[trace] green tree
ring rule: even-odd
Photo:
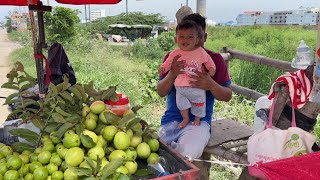
[[[73,40],[77,33],[77,31],[76,24],[80,22],[80,18],[76,15],[80,12],[77,10],[73,10],[68,8],[62,7],[55,7],[52,12],[46,12],[44,16],[48,42],[57,42],[61,43],[70,42]]]

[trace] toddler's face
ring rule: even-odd
[[[175,39],[178,46],[181,50],[188,51],[194,50],[196,45],[198,42],[198,32],[194,29],[190,28],[192,29],[181,29],[177,31],[176,37]]]

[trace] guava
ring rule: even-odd
[[[151,150],[148,144],[144,142],[143,142],[139,144],[136,149],[138,157],[142,159],[144,159],[148,158],[151,153]]]
[[[95,146],[97,147],[91,148],[88,152],[88,157],[91,159],[96,161],[98,156],[100,159],[104,157],[105,155],[105,153],[102,147],[98,146]]]
[[[35,170],[40,167],[42,167],[42,164],[40,162],[36,161],[35,161],[29,164],[29,172],[33,173],[34,171]]]
[[[19,174],[17,170],[9,170],[4,174],[3,178],[4,176],[4,180],[18,180],[19,178]]]
[[[7,173],[8,168],[7,167],[7,163],[0,163],[0,174],[4,175],[5,173],[6,171]]]
[[[33,173],[33,175],[34,179],[39,180],[46,180],[48,176],[48,170],[44,167],[40,167],[36,169],[35,169]]]
[[[85,128],[89,130],[94,130],[95,129],[97,125],[96,121],[90,118],[88,120],[87,118],[84,122]]]
[[[99,135],[97,138],[96,146],[105,147],[107,145],[107,141],[104,139],[102,135]]]
[[[129,174],[133,174],[137,171],[138,167],[138,164],[134,161],[127,161],[124,166],[126,167],[129,173]]]
[[[92,119],[96,121],[97,123],[97,121],[99,118],[100,117],[96,114],[90,112],[86,117],[86,119]]]
[[[7,168],[10,170],[17,170],[21,167],[23,162],[22,161],[20,157],[18,156],[14,156],[14,155],[8,158],[10,159],[7,159]]]
[[[129,174],[129,173],[128,169],[124,166],[121,166],[117,168],[116,171],[117,172],[118,172],[122,174]]]
[[[60,158],[59,154],[55,153],[53,153],[50,159],[50,163],[53,164],[57,165],[55,166],[60,166],[62,162],[61,158]]]
[[[129,135],[124,132],[121,131],[117,133],[116,134],[114,138],[114,142],[113,140],[116,149],[121,150],[127,150],[125,149],[129,148],[130,144],[130,139]]]
[[[125,151],[126,153],[127,160],[135,160],[137,158],[137,154],[136,150],[132,149],[132,150],[129,148]]]
[[[38,160],[41,164],[45,165],[49,163],[51,158],[51,152],[47,151],[45,151],[41,152],[38,156]]]
[[[112,125],[108,125],[110,126],[106,126],[103,130],[102,135],[106,141],[107,140],[108,142],[112,141],[115,135],[118,131],[117,127],[116,127]]]
[[[94,143],[97,143],[98,139],[98,136],[93,132],[88,130],[84,130],[82,133],[85,135],[87,135],[92,139]]]
[[[52,173],[58,171],[58,166],[54,165],[56,164],[51,164],[51,163],[46,166],[46,167],[48,171],[49,175],[54,174]]]
[[[9,146],[2,146],[0,149],[0,153],[4,155],[5,156],[14,154],[13,153],[13,151],[11,147]]]
[[[62,180],[64,176],[63,172],[61,171],[57,171],[53,172],[51,176],[52,180]]]
[[[74,172],[69,169],[66,169],[64,172],[64,180],[77,180],[78,178],[78,177]]]
[[[115,150],[111,152],[109,156],[109,161],[111,162],[116,159],[120,158],[125,159],[126,157],[126,153],[122,150]]]
[[[81,143],[80,138],[77,134],[69,134],[71,135],[66,135],[68,136],[64,137],[63,142],[63,146],[69,149],[70,148],[75,147],[79,147]]]
[[[103,101],[96,101],[92,103],[90,107],[91,112],[95,114],[99,114],[105,110],[106,108],[106,107]]]
[[[29,155],[25,154],[20,154],[19,156],[23,162],[24,164],[28,164],[29,162]]]
[[[24,176],[24,180],[33,180],[33,174],[29,173]]]
[[[155,164],[159,162],[159,155],[156,153],[151,153],[147,159],[148,164]]]
[[[132,139],[131,137],[130,145],[131,147],[136,148],[142,141],[142,137],[141,136],[133,135]]]
[[[148,144],[152,152],[157,152],[159,150],[160,144],[158,140],[156,139],[150,139],[148,142]]]
[[[84,106],[82,109],[82,117],[86,117],[88,115],[90,111],[90,107],[88,106]]]
[[[65,161],[67,165],[74,167],[78,166],[83,160],[84,158],[84,153],[82,149],[78,147],[74,147],[68,150],[67,151],[66,155],[65,156]]]

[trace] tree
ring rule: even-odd
[[[81,21],[77,15],[80,12],[77,10],[73,10],[68,8],[62,7],[55,7],[52,12],[46,12],[44,16],[45,20],[46,31],[48,42],[58,42],[63,44],[63,43],[72,41],[74,37],[75,37],[77,33],[77,29],[75,25]]]

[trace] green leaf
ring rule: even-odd
[[[38,143],[37,142],[39,135],[33,131],[32,131],[28,129],[23,128],[19,128],[17,129],[13,129],[9,131],[13,136],[17,136],[21,138],[25,139],[30,142],[34,143]]]
[[[52,83],[49,84],[49,90],[54,94],[52,95],[57,96],[58,95],[58,91],[56,86]]]
[[[103,168],[102,175],[101,179],[105,179],[107,178],[114,173],[115,173],[116,169],[121,166],[124,162],[124,159],[120,158],[116,159],[113,161],[109,163]]]
[[[62,137],[66,131],[73,127],[74,125],[75,124],[68,123],[64,123],[63,125],[59,127],[58,131],[55,132],[54,135],[55,136],[59,138],[63,138]]]
[[[136,114],[138,113],[136,112],[144,107],[137,105],[139,106],[135,106],[130,109]]]
[[[106,90],[103,90],[103,92],[101,96],[102,101],[103,100],[108,99],[110,99],[111,96],[117,95],[116,92],[116,86],[112,86],[110,87]]]
[[[20,89],[23,90],[25,90],[33,87],[35,85],[28,83],[23,85],[22,85]]]
[[[63,100],[64,99],[58,96],[56,98],[59,103],[61,104],[65,104],[65,101]]]
[[[48,124],[44,130],[45,131],[49,133],[56,131],[59,126],[59,124],[57,123],[52,122],[54,123],[48,123]]]
[[[136,117],[137,116],[133,113],[130,113],[128,114],[122,118],[119,122],[119,123],[118,127],[121,128],[125,127],[126,123],[130,121],[130,120],[134,120]]]
[[[83,131],[85,127],[84,124],[80,123],[78,123],[77,125],[76,123],[75,129],[77,134],[80,136]]]
[[[102,163],[102,161],[99,157],[97,154],[97,162],[96,160],[97,164],[95,168],[95,173],[98,173],[100,171]]]
[[[17,152],[21,153],[22,152],[25,150],[28,150],[32,152],[36,149],[35,148],[25,143],[19,142],[17,142],[12,145],[11,146],[14,151]]]
[[[74,100],[70,93],[66,91],[63,92],[59,94],[63,97],[62,98],[72,103],[73,104],[74,104]]]
[[[63,110],[62,110],[60,106],[57,106],[55,109],[56,112],[63,116],[67,117],[71,116],[71,114],[66,112]]]
[[[88,98],[87,93],[86,95],[84,87],[79,84],[75,84],[74,86],[80,93],[82,97],[83,102],[86,102]]]
[[[8,104],[9,100],[10,101],[14,98],[18,98],[19,94],[20,93],[14,93],[10,95],[6,98],[5,103],[6,104]]]
[[[31,105],[38,106],[40,106],[38,102],[32,99],[25,99],[22,107],[25,108]]]
[[[52,113],[52,118],[53,118],[55,122],[62,123],[66,123],[67,122],[65,118],[61,115],[58,113]]]
[[[33,124],[34,125],[38,128],[41,129],[44,127],[44,122],[40,119],[37,118],[33,118],[31,121]]]
[[[150,170],[146,169],[138,169],[134,175],[141,177],[147,176],[151,174],[153,174]]]
[[[18,84],[25,83],[23,82],[28,82],[30,84],[35,84],[36,80],[36,79],[30,76],[26,76],[24,77],[20,77],[19,81],[18,79]]]
[[[91,148],[95,146],[96,144],[92,139],[91,137],[87,135],[81,134],[80,136],[81,142],[83,145],[84,146],[87,148]]]
[[[106,112],[105,115],[107,122],[108,123],[113,125],[117,125],[120,120],[121,120],[121,118],[113,113],[110,112]]]
[[[84,157],[84,158],[92,169],[92,170],[95,169],[95,165],[93,161],[89,158],[88,157]]]
[[[96,134],[100,134],[100,133],[102,130],[103,129],[107,126],[99,120],[97,126],[94,130],[94,131]]]
[[[20,103],[21,105],[22,100],[20,99],[12,99],[9,101],[4,103],[4,105],[13,104]]]
[[[139,123],[141,120],[140,118],[136,118],[132,120],[128,123],[127,124],[126,129],[129,130],[127,129],[132,129],[135,125]]]
[[[124,174],[120,174],[117,178],[117,180],[130,180],[130,177],[128,175]]]
[[[4,83],[1,87],[1,88],[5,88],[9,89],[18,90],[19,92],[20,88],[19,87],[11,82],[8,82]]]
[[[88,168],[74,167],[68,166],[68,170],[69,169],[78,176],[90,176],[92,174],[92,170]]]
[[[14,117],[18,115],[18,114],[23,112],[23,110],[19,109],[17,109],[13,111],[7,116],[10,117]]]
[[[66,121],[71,123],[75,123],[79,121],[82,117],[80,115],[76,114],[72,114],[72,115],[66,118]]]
[[[73,87],[69,87],[68,91],[69,90],[70,90],[72,94],[80,100],[82,100],[82,96],[80,92],[79,92],[77,88]]]

